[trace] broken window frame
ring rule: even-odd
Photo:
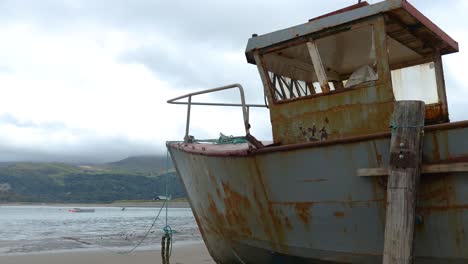
[[[399,70],[405,68],[432,63],[434,64],[435,76],[437,90],[438,102],[426,104],[426,124],[430,124],[445,123],[450,122],[448,110],[448,106],[447,99],[445,82],[443,68],[442,60],[442,56],[439,50],[435,50],[433,54],[427,55],[422,57],[422,58],[392,65],[389,65],[390,71]],[[394,92],[392,81],[389,81],[393,92]]]
[[[361,21],[343,25],[321,32],[296,40],[292,43],[286,43],[282,45],[268,48],[256,52],[255,60],[265,89],[265,94],[268,98],[269,104],[282,104],[294,101],[307,99],[334,94],[377,85],[383,82],[388,81],[386,77],[390,73],[386,74],[382,71],[388,70],[388,60],[379,56],[379,50],[386,50],[385,44],[380,43],[376,32],[379,30],[384,30],[383,23],[383,18],[380,16],[374,16]],[[370,26],[373,30],[372,37],[375,55],[375,68],[378,79],[361,83],[348,88],[344,88],[343,81],[348,79],[351,74],[347,75],[343,75],[342,81],[329,81],[328,78],[323,78],[320,92],[309,88],[318,82],[310,83],[305,82],[310,90],[310,95],[303,96],[284,99],[277,98],[275,88],[270,77],[271,72],[265,67],[264,59],[264,55],[279,51],[291,46],[305,44],[312,47],[315,44],[309,44],[326,37],[353,30],[366,26]],[[324,67],[319,53],[320,63],[317,63],[317,66],[321,71]],[[307,66],[316,67],[313,63]],[[321,92],[327,89],[328,87],[328,92]],[[331,84],[334,89],[330,89]],[[327,80],[326,83],[323,79]]]

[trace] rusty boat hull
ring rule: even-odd
[[[213,259],[218,263],[382,263],[386,209],[386,177],[358,177],[355,172],[361,168],[387,167],[389,158],[390,132],[352,138],[252,149],[247,144],[223,145],[171,142],[166,143],[177,171],[187,191],[194,215],[204,240]],[[418,197],[415,243],[415,263],[468,263],[468,172],[459,172],[422,175]],[[460,122],[425,127],[423,164],[468,162],[468,122]]]

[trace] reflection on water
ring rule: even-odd
[[[94,213],[75,213],[67,212],[71,207],[40,206],[0,206],[0,254],[22,253],[55,250],[70,250],[100,248],[111,248],[115,250],[121,250],[132,247],[141,239],[151,225],[160,208],[126,208],[123,212],[121,208],[105,207],[96,207]],[[192,213],[189,208],[169,208],[168,224],[178,232],[174,236],[174,242],[202,240]],[[165,211],[163,210],[151,233],[142,245],[142,248],[159,248],[165,222]]]

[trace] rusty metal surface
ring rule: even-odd
[[[386,203],[386,177],[365,178],[354,175],[358,168],[388,166],[389,154],[389,137],[377,137],[373,139],[350,142],[346,144],[326,144],[293,149],[279,149],[260,155],[249,155],[242,157],[223,157],[194,154],[178,148],[173,143],[168,144],[174,163],[187,191],[195,215],[206,244],[217,263],[271,263],[275,257],[295,256],[288,263],[299,263],[298,258],[314,263],[318,260],[342,263],[381,263]],[[415,263],[466,263],[468,259],[468,238],[465,233],[468,228],[468,173],[452,173],[441,175],[431,175],[421,179],[417,210],[420,221],[416,226]],[[467,123],[462,125],[437,125],[425,130],[423,162],[427,163],[468,161],[468,132]]]
[[[368,82],[325,96],[314,95],[302,97],[286,103],[275,102],[270,105],[270,111],[273,133],[273,139],[275,143],[280,143],[284,145],[303,142],[329,140],[386,131],[393,111],[394,99],[391,83],[386,44],[387,39],[383,16],[376,16],[355,24],[361,26],[372,26],[374,33],[370,40],[375,43],[376,67],[379,78],[375,81]],[[272,90],[271,83],[267,82],[266,88]]]
[[[454,52],[458,52],[459,46],[457,42],[430,20],[425,16],[418,10],[407,1],[406,0],[402,0],[402,6],[406,12],[407,12],[426,28],[427,28],[426,33],[432,34],[434,38],[430,38],[431,42],[435,42],[444,43],[445,47],[442,52],[442,54],[448,54]],[[435,37],[438,41],[434,40]]]
[[[168,146],[181,150],[188,153],[202,155],[222,157],[230,156],[233,157],[243,157],[251,155],[258,155],[276,152],[288,151],[309,148],[316,148],[325,146],[345,144],[349,144],[363,141],[367,141],[390,138],[391,135],[390,130],[387,132],[376,133],[365,135],[355,136],[332,140],[320,141],[316,141],[287,145],[275,145],[275,144],[258,149],[250,149],[248,144],[222,145],[204,144],[189,144],[178,141],[172,142],[168,142]],[[468,128],[468,121],[461,121],[457,122],[447,123],[425,126],[425,132],[440,131],[454,129]],[[461,159],[457,162],[462,162],[466,160]]]
[[[360,135],[380,132],[388,130],[388,126],[394,104],[392,90],[385,89],[383,85],[370,86],[366,87],[362,87],[333,95],[333,98],[328,97],[310,98],[306,100],[298,100],[285,105],[271,105],[270,110],[274,141],[285,145],[289,144],[319,140],[328,140]],[[313,132],[315,127],[316,133]]]

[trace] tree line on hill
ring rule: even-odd
[[[139,171],[126,171],[121,167],[117,170],[108,167],[104,169],[86,166],[82,167],[73,165],[54,163],[15,163],[0,167],[0,202],[34,202],[85,203],[107,203],[119,200],[151,200],[157,196],[166,195],[166,185],[169,194],[174,198],[185,197],[186,193],[176,173],[171,171],[157,174]]]

